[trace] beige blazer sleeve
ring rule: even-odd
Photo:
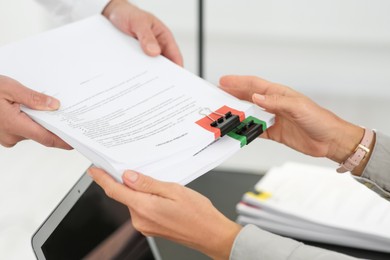
[[[297,241],[270,233],[259,228],[253,225],[247,225],[241,231],[235,239],[230,256],[230,260],[239,260],[243,259],[248,260],[262,259],[283,260],[313,259],[318,260],[338,260],[357,259],[352,257],[327,250],[306,245]],[[376,131],[376,143],[370,159],[361,177],[356,178],[357,180],[376,192],[381,196],[390,200],[390,137]]]
[[[301,260],[305,259],[318,260],[346,260],[357,259],[352,257],[328,250],[306,245],[295,240],[270,233],[259,228],[253,225],[246,225],[239,233],[234,242],[230,256],[230,260],[257,260],[261,259],[274,260]]]

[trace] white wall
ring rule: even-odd
[[[0,45],[2,45],[14,41],[22,39],[26,37],[43,31],[51,27],[49,16],[45,10],[35,2],[32,0],[0,0]]]
[[[209,34],[208,65],[208,79],[217,83],[219,75],[227,73],[254,74],[290,85],[299,90],[309,94],[340,95],[360,97],[361,96],[390,97],[390,18],[388,14],[390,10],[390,2],[379,0],[368,1],[364,0],[339,0],[318,1],[306,0],[282,1],[246,0],[245,3],[236,1],[224,1],[225,11],[218,11],[217,2],[222,5],[222,1],[209,1],[208,22]],[[218,64],[224,64],[223,68]]]
[[[206,20],[206,78],[217,85],[220,75],[232,73],[257,75],[290,85],[308,94],[315,94],[355,96],[390,97],[390,14],[390,0],[332,0],[322,1],[314,0],[274,1],[258,0],[210,0],[205,2]],[[186,68],[196,73],[196,20],[197,0],[133,0],[133,2],[155,14],[171,28],[182,50]],[[54,26],[46,12],[32,0],[0,0],[0,44],[19,39]]]
[[[207,29],[212,34],[245,35],[250,37],[277,36],[296,39],[303,38],[311,39],[315,38],[332,40],[361,41],[385,41],[390,44],[390,18],[389,14],[390,8],[390,2],[386,0],[329,0],[325,1],[311,0],[298,0],[290,1],[272,0],[245,0],[241,1],[233,0],[205,0],[205,7],[207,18]],[[158,15],[176,31],[186,31],[193,29],[193,16],[187,11],[196,7],[198,1],[194,0],[187,1],[177,0],[135,0],[134,2]]]
[[[302,0],[286,1],[246,0],[242,1],[228,0],[211,0],[205,2],[207,35],[206,60],[206,78],[217,85],[220,76],[228,73],[257,75],[293,86],[300,91],[310,94],[341,95],[359,97],[365,96],[378,97],[390,97],[390,15],[390,0],[332,0],[324,1]],[[196,6],[197,0],[188,1],[172,0],[167,1],[147,0],[137,1],[137,3],[147,9],[151,10],[169,24],[182,46],[186,49],[186,39],[193,36],[194,22],[195,18],[188,9]]]
[[[271,1],[265,0],[246,0],[242,1],[228,0],[215,0],[211,1],[207,1],[208,15],[208,28],[211,33],[223,33],[227,34],[231,33],[261,37],[265,36],[278,36],[284,38],[301,39],[320,39],[330,41],[375,41],[385,41],[390,44],[390,16],[388,15],[390,10],[390,2],[386,0],[329,0],[325,1],[313,0],[301,0],[287,1],[275,0]]]

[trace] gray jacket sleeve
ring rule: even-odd
[[[311,246],[309,246],[295,240],[270,233],[259,228],[253,225],[249,224],[242,229],[236,238],[234,242],[230,256],[230,260],[257,260],[261,259],[284,260],[299,260],[303,259],[324,260],[351,260],[356,258],[345,255],[335,252]]]
[[[229,260],[239,260],[243,259],[248,260],[262,259],[283,260],[313,259],[320,260],[331,259],[333,260],[356,259],[352,257],[327,250],[306,245],[297,241],[270,233],[259,228],[253,225],[246,225],[239,233],[234,242]],[[390,137],[386,136],[379,132],[376,132],[376,142],[370,159],[361,177],[356,177],[356,179],[385,198],[390,200]]]
[[[390,137],[376,131],[376,142],[369,161],[361,177],[355,177],[355,179],[374,191],[386,199],[390,201]]]

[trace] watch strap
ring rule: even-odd
[[[365,129],[364,135],[361,141],[355,149],[355,150],[351,156],[344,162],[340,164],[340,166],[337,170],[338,173],[343,173],[348,171],[352,171],[356,166],[358,166],[365,157],[370,151],[369,147],[373,139],[374,134],[372,129]]]

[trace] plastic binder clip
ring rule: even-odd
[[[240,125],[243,120],[245,120],[245,113],[243,112],[227,106],[223,106],[218,109],[214,111],[208,108],[201,108],[198,113],[205,116],[196,122],[200,126],[214,134],[215,140],[225,135],[230,133]]]
[[[231,111],[229,111],[224,115],[218,114],[222,116],[220,117],[209,125],[220,129],[221,133],[221,137],[228,133],[240,125],[240,120],[238,115],[234,115]]]
[[[263,133],[266,128],[266,123],[254,117],[250,116],[244,120],[235,130],[231,131],[228,135],[233,138],[239,140],[241,143],[241,147],[242,147],[248,144],[254,140],[260,135]]]
[[[248,123],[244,124],[241,128],[236,131],[236,134],[247,137],[246,138],[247,142],[246,144],[248,144],[254,140],[261,134],[263,133],[263,129],[262,124],[255,123],[254,120],[250,120]]]

